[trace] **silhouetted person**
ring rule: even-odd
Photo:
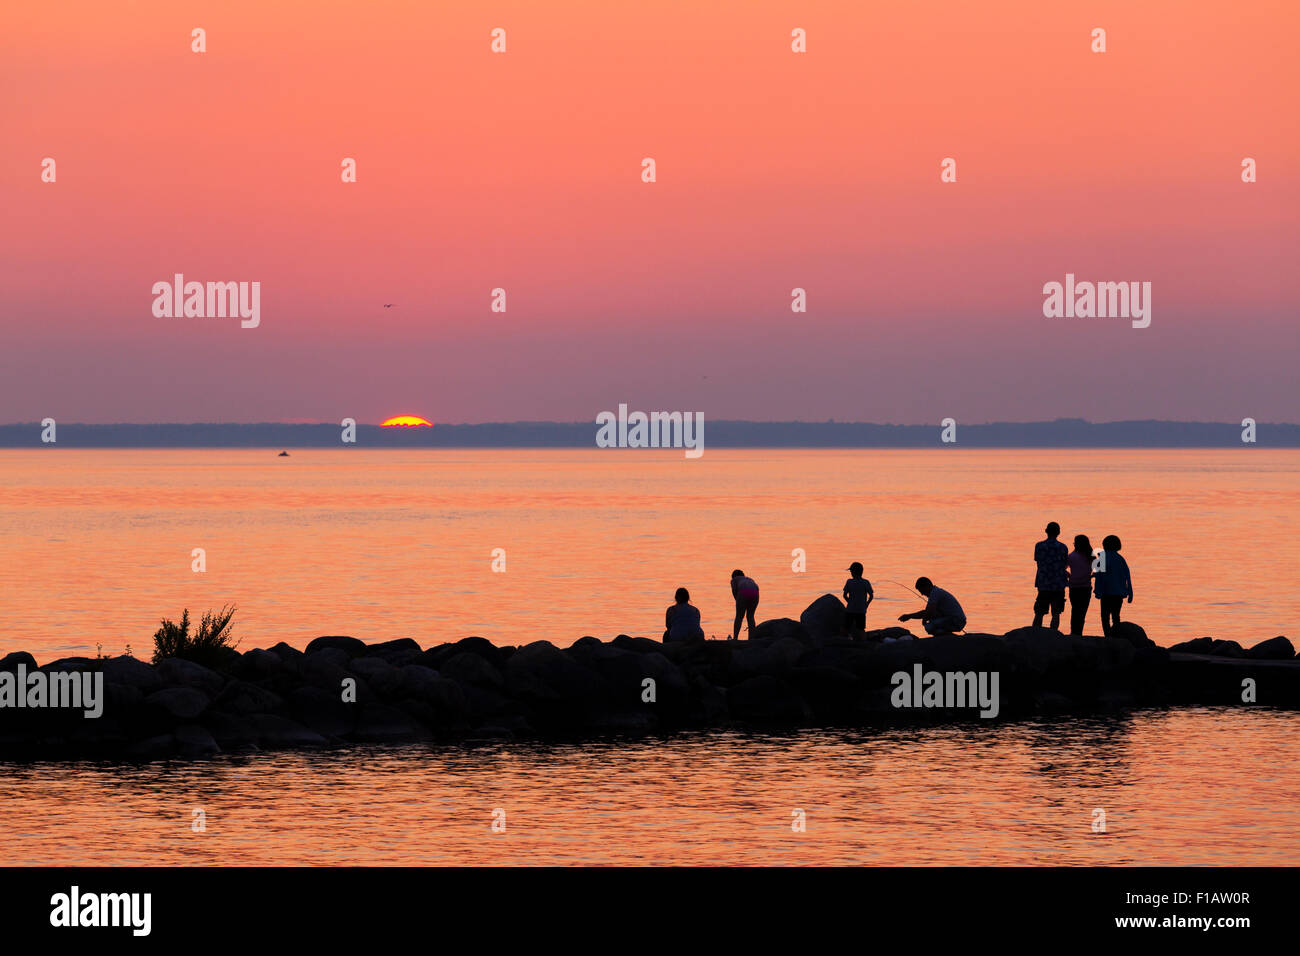
[[[759,586],[740,569],[732,571],[731,587],[736,606],[736,611],[733,629],[733,640],[737,640],[741,627],[743,618],[747,618],[750,639],[752,639],[755,626],[755,613],[759,600]]]
[[[864,634],[866,613],[874,595],[870,582],[863,577],[863,565],[855,560],[848,569],[852,576],[844,584],[843,595],[846,605],[844,620],[845,630],[851,639],[857,640]]]
[[[1047,538],[1035,544],[1034,557],[1037,567],[1036,581],[1037,595],[1034,605],[1034,627],[1041,627],[1044,615],[1051,609],[1051,629],[1059,630],[1060,617],[1064,609],[1067,580],[1067,568],[1068,548],[1058,540],[1060,525],[1054,521],[1047,524],[1045,531]]]
[[[949,592],[933,585],[928,577],[919,577],[914,588],[927,599],[926,607],[920,611],[901,615],[897,618],[900,622],[912,619],[920,619],[926,632],[932,635],[948,634],[965,629],[966,623],[964,612],[955,597]]]
[[[1092,595],[1091,570],[1093,558],[1090,540],[1087,535],[1079,534],[1074,537],[1074,549],[1067,558],[1068,584],[1071,613],[1070,634],[1074,636],[1082,636],[1084,632],[1085,619]]]
[[[1103,635],[1107,637],[1120,622],[1120,609],[1126,597],[1130,604],[1134,598],[1130,573],[1126,561],[1119,553],[1122,545],[1120,539],[1114,535],[1107,535],[1103,541],[1103,550],[1099,569],[1094,573],[1095,595],[1099,598],[1102,618]]]
[[[680,586],[675,593],[675,603],[667,608],[665,616],[665,625],[664,642],[688,640],[694,638],[704,639],[704,634],[700,624],[700,611],[689,603],[690,597],[688,590]]]

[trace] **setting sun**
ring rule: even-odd
[[[427,426],[431,427],[432,423],[425,419],[417,416],[407,415],[403,415],[390,418],[381,423],[381,427],[402,426]]]

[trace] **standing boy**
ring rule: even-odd
[[[846,603],[845,618],[845,629],[851,639],[858,640],[864,635],[866,611],[874,597],[872,586],[869,581],[863,577],[863,565],[855,560],[848,569],[852,576],[846,581],[843,591],[843,597]]]

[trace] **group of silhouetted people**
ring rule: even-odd
[[[1121,539],[1109,534],[1095,553],[1086,534],[1075,535],[1073,552],[1058,540],[1061,526],[1053,520],[1045,527],[1046,539],[1035,544],[1034,557],[1037,568],[1033,626],[1042,627],[1044,617],[1050,613],[1050,629],[1058,630],[1068,591],[1071,608],[1070,634],[1081,636],[1091,598],[1095,593],[1101,608],[1103,634],[1108,637],[1119,623],[1122,603],[1133,601],[1133,589],[1127,561],[1120,555]],[[927,601],[923,609],[898,616],[900,622],[919,618],[926,633],[935,636],[965,631],[967,620],[961,605],[949,591],[934,585],[928,577],[919,577],[914,590]],[[850,576],[841,592],[845,604],[842,631],[852,639],[860,639],[865,633],[866,613],[875,596],[870,581],[863,577],[863,563],[855,561],[849,567]],[[675,603],[666,609],[664,642],[704,637],[699,609],[690,604],[690,593],[684,586],[675,592]],[[732,571],[731,588],[736,610],[731,640],[738,640],[742,623],[747,622],[751,638],[755,627],[755,614],[759,601],[759,586],[740,569]]]
[[[675,603],[666,609],[664,641],[686,640],[695,637],[703,638],[699,609],[690,604],[690,592],[682,586],[675,591]],[[757,583],[738,568],[731,573],[731,589],[736,608],[732,639],[737,640],[743,622],[747,620],[751,636],[756,626],[755,615],[759,600],[759,589]]]
[[[1046,538],[1035,545],[1034,558],[1037,568],[1033,626],[1041,627],[1045,616],[1050,612],[1050,628],[1058,631],[1068,589],[1071,608],[1070,635],[1081,636],[1091,598],[1095,593],[1100,605],[1103,635],[1108,636],[1119,623],[1122,604],[1133,600],[1133,588],[1127,561],[1119,554],[1122,545],[1118,535],[1104,537],[1102,549],[1095,552],[1087,535],[1079,534],[1074,537],[1074,551],[1058,540],[1061,528],[1055,520],[1045,527]]]

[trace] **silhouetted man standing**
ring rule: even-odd
[[[1047,538],[1035,544],[1034,557],[1037,567],[1036,583],[1037,595],[1034,606],[1034,627],[1041,627],[1044,615],[1050,608],[1051,614],[1051,629],[1059,630],[1060,617],[1064,609],[1068,573],[1067,569],[1068,549],[1065,544],[1057,540],[1060,533],[1060,525],[1053,521],[1047,525],[1045,531]]]

